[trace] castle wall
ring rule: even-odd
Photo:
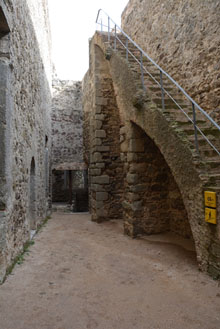
[[[89,180],[90,208],[92,216],[92,220],[99,222],[106,220],[122,218],[122,206],[123,184],[124,179],[123,162],[120,157],[121,153],[120,148],[120,129],[122,125],[116,100],[116,96],[112,82],[108,66],[105,60],[104,55],[99,47],[92,47],[90,50],[90,68],[83,81],[83,98],[84,118],[85,122],[84,127],[85,158],[89,169]]]
[[[220,122],[219,108],[220,110],[220,64],[219,60],[220,50],[220,4],[218,0],[209,0],[205,1],[197,0],[192,1],[158,0],[130,0],[122,15],[122,29],[157,63],[179,83],[199,105],[213,115]]]
[[[52,118],[52,198],[53,202],[67,202],[74,203],[76,196],[84,190],[84,185],[80,183],[84,181],[84,174],[86,178],[86,166],[84,162],[83,135],[83,123],[82,100],[82,89],[81,82],[53,79],[53,95]],[[86,208],[87,210],[87,182],[85,182],[85,191],[84,191]],[[84,198],[82,194],[80,198]]]
[[[82,167],[84,162],[83,155],[83,123],[82,100],[82,91],[81,82],[58,80],[53,80],[53,95],[52,118],[52,141],[53,139],[52,156],[53,168],[64,165],[64,171],[68,167],[74,169],[80,169],[80,163]]]
[[[1,12],[5,18],[10,31],[8,34],[0,33],[0,98],[1,102],[0,129],[2,150],[0,164],[0,190],[0,281],[3,279],[6,269],[15,257],[21,250],[25,241],[30,238],[30,229],[36,229],[42,219],[48,215],[49,191],[50,143],[51,145],[50,128],[51,92],[50,31],[48,20],[47,0],[0,0],[0,6]],[[0,32],[4,29],[0,23]]]
[[[213,175],[204,179],[203,173],[192,150],[190,141],[183,132],[160,108],[148,95],[147,92],[140,92],[140,74],[127,62],[124,51],[115,52],[106,41],[108,34],[97,32],[90,42],[90,67],[83,81],[83,104],[87,128],[85,132],[86,158],[88,162],[90,178],[90,207],[93,220],[99,222],[113,218],[111,211],[116,206],[118,213],[117,218],[124,218],[124,232],[133,237],[144,233],[149,234],[170,231],[194,241],[198,263],[201,270],[209,272],[214,278],[219,278],[219,222],[214,226],[206,222],[204,216],[204,189],[216,188],[218,181],[213,181]],[[113,144],[121,159],[112,156],[112,148]],[[115,189],[120,192],[116,198],[112,198]],[[116,166],[116,171],[109,170],[111,164]],[[119,182],[121,190],[116,186],[115,182]],[[118,121],[116,125],[111,124],[113,120]],[[117,209],[117,201],[122,207]],[[105,146],[110,146],[106,152]]]

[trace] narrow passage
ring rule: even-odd
[[[199,272],[197,268],[194,253],[179,246],[169,243],[165,240],[159,241],[156,236],[152,239],[148,238],[134,240],[123,234],[122,223],[114,221],[98,224],[90,221],[90,214],[70,214],[54,213],[52,218],[35,238],[35,244],[30,249],[30,253],[25,256],[25,261],[16,267],[3,286],[0,286],[0,329],[137,329],[220,329],[220,288],[217,281],[214,281],[205,274]]]

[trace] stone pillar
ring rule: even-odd
[[[120,156],[120,130],[121,122],[117,105],[116,98],[111,78],[108,67],[108,63],[105,58],[103,53],[99,47],[95,46],[95,56],[93,76],[94,86],[93,106],[90,115],[90,136],[89,140],[90,154],[89,164],[90,188],[90,205],[92,216],[92,220],[99,222],[115,218],[122,218],[122,210],[121,201],[123,190],[123,165]]]

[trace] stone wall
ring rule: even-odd
[[[52,118],[52,196],[53,202],[73,202],[74,197],[79,195],[79,191],[84,191],[85,195],[87,195],[87,184],[85,188],[77,181],[77,177],[83,178],[84,172],[87,168],[84,161],[83,132],[82,90],[81,82],[71,81],[67,81],[55,79],[53,82],[53,95]]]
[[[88,150],[86,154],[90,175],[90,201],[93,220],[100,221],[111,219],[111,210],[117,202],[123,206],[118,211],[118,218],[123,217],[125,233],[133,237],[143,233],[151,234],[169,230],[183,236],[194,240],[198,263],[201,270],[207,271],[217,279],[220,275],[219,259],[220,231],[219,219],[216,226],[205,222],[204,209],[204,189],[216,191],[218,202],[217,215],[220,206],[219,181],[207,168],[194,151],[188,131],[181,128],[183,120],[179,127],[167,111],[163,111],[157,103],[152,100],[148,91],[140,90],[140,74],[125,57],[125,52],[117,46],[119,51],[114,51],[107,41],[107,34],[97,32],[90,43],[90,67],[83,81],[83,102],[87,127],[85,131],[85,142]],[[114,182],[120,180],[121,192],[115,200],[108,197],[114,194]],[[116,163],[111,154],[111,143],[114,143],[117,154],[120,154],[120,162]],[[109,170],[109,164],[115,165],[114,171]],[[101,148],[102,144],[109,147],[107,151]],[[111,128],[117,138],[115,140],[111,134]]]
[[[105,56],[106,53],[98,45],[92,44],[90,51],[91,58],[90,63],[90,68],[83,81],[83,103],[85,119],[85,147],[87,156],[90,178],[90,195],[92,219],[98,221],[114,218],[124,218],[125,233],[134,236],[143,233],[149,234],[170,231],[174,232],[184,237],[192,238],[192,235],[187,215],[180,191],[167,164],[158,148],[150,138],[136,125],[126,122],[126,114],[118,105],[117,100],[122,90],[115,92],[108,61]]]
[[[49,191],[50,146],[51,144],[50,131],[51,85],[50,40],[50,31],[48,21],[47,0],[0,0],[0,6],[1,11],[0,18],[5,17],[8,27],[8,33],[4,34],[4,26],[0,25],[0,111],[0,125],[2,149],[0,166],[1,170],[0,189],[1,187],[0,201],[0,282],[4,276],[7,267],[22,248],[24,242],[30,238],[30,229],[35,229],[42,219],[48,215]]]
[[[181,85],[199,105],[213,115],[220,122],[219,109],[220,111],[220,63],[219,59],[220,55],[220,4],[219,0],[194,0],[186,1],[182,0],[178,1],[174,0],[130,0],[122,15],[122,27],[127,34],[157,63]]]
[[[90,150],[85,153],[86,160],[88,163],[89,173],[90,208],[92,215],[92,220],[99,222],[115,218],[122,218],[122,208],[123,178],[124,174],[123,169],[123,163],[120,156],[120,129],[122,124],[120,118],[116,100],[116,97],[109,71],[103,54],[99,47],[95,47],[91,50],[95,55],[91,57],[90,68],[83,81],[83,102],[85,122],[84,138],[85,142],[85,150]]]
[[[82,100],[82,93],[81,82],[59,80],[53,80],[53,95],[52,118],[52,157],[53,169],[63,165],[63,170],[68,169],[80,169],[79,166],[84,164],[83,151],[83,123]],[[70,168],[71,164],[73,168]]]

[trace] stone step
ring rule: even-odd
[[[218,157],[216,158],[220,158],[220,157],[213,148],[209,145],[205,146],[205,144],[201,149],[200,151],[201,155],[202,156],[207,159],[210,159],[210,157],[213,161],[213,158]],[[220,150],[220,147],[218,148],[219,147],[215,147]]]
[[[170,110],[176,111],[177,110],[181,111],[177,105],[173,102],[172,101],[170,102],[169,103],[165,102],[165,108],[164,113],[171,113]],[[152,99],[158,107],[162,109],[162,100],[156,99]],[[187,104],[181,104],[181,108],[185,110],[187,108]]]
[[[182,131],[185,132],[192,145],[192,149],[195,153],[194,138],[195,133],[193,125],[179,108],[165,92],[165,107],[164,114],[176,123],[177,127],[181,127]],[[198,132],[198,141],[201,158],[206,160],[205,162],[208,169],[215,174],[220,170],[220,162],[216,157],[216,153],[202,136]],[[166,90],[182,108],[192,120],[193,116],[192,107],[189,101],[167,77],[163,75],[163,85]],[[148,73],[144,72],[144,79],[146,91],[157,106],[162,109],[161,88],[152,78]],[[210,141],[214,144],[216,138],[220,137],[220,133],[218,130],[211,128],[212,124],[208,122],[205,116],[196,110],[197,126],[207,135]],[[131,71],[140,78],[136,78],[137,84],[141,86],[141,79],[140,64],[128,53],[128,63]],[[143,58],[143,64],[152,76],[160,83],[160,73],[157,67],[146,58]],[[117,50],[123,58],[126,58],[126,51],[124,47],[117,42]],[[140,53],[134,46],[129,44],[129,49],[138,60],[140,60]],[[197,166],[201,170],[205,168],[203,163],[198,162]],[[114,49],[114,43],[112,39],[111,45]],[[122,37],[124,44],[126,39]]]
[[[199,146],[202,147],[204,144],[205,146],[209,145],[208,143],[204,138],[204,137],[199,134],[197,137]],[[194,140],[194,134],[189,136],[188,137],[191,142],[194,142],[195,138]],[[216,139],[212,136],[210,136],[209,139],[212,144],[215,140]]]
[[[211,159],[213,160],[206,160],[207,165],[211,170],[212,173],[216,174],[220,174],[220,157],[219,155],[219,160],[215,159],[216,160]]]

